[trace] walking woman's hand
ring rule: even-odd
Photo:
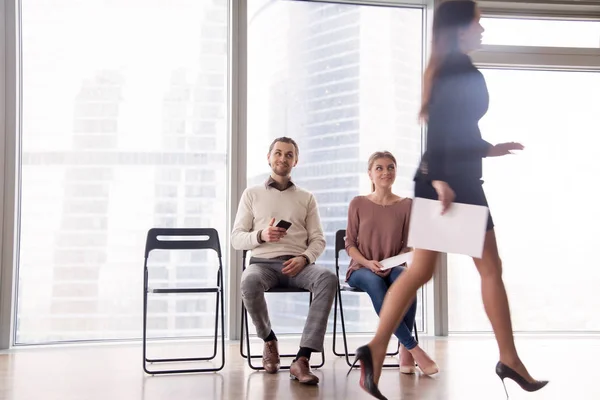
[[[488,152],[487,157],[495,157],[502,156],[510,154],[514,154],[513,151],[518,150],[522,150],[525,148],[522,144],[514,142],[507,143],[500,143],[495,145],[490,148]]]
[[[444,215],[447,211],[455,198],[455,193],[452,189],[447,182],[441,181],[432,181],[432,185],[436,191],[438,195],[438,199],[442,204],[442,210],[441,214]]]

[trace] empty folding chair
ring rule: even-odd
[[[223,272],[220,243],[218,233],[215,229],[209,228],[179,228],[169,229],[154,228],[149,230],[147,236],[144,263],[143,317],[143,368],[146,373],[152,374],[186,373],[219,371],[225,366],[224,311]],[[147,330],[148,294],[160,295],[165,294],[213,294],[216,300],[214,338],[212,355],[205,357],[171,358],[159,358],[155,359],[147,358]],[[211,250],[216,252],[218,257],[218,267],[214,286],[206,287],[170,287],[150,289],[149,284],[148,261],[149,254],[154,250]],[[184,369],[149,370],[147,363],[162,363],[207,361],[216,359],[219,339],[219,320],[221,327],[221,362],[219,367]]]

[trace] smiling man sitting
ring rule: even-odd
[[[231,237],[232,245],[236,250],[252,250],[252,256],[241,280],[241,290],[242,298],[255,327],[258,336],[264,340],[263,357],[263,366],[268,373],[275,373],[279,370],[280,362],[277,339],[271,327],[264,292],[275,287],[303,288],[310,291],[314,295],[305,324],[298,353],[290,368],[290,376],[304,384],[317,384],[320,380],[310,371],[309,360],[312,352],[322,352],[327,323],[338,284],[335,273],[313,263],[325,250],[325,242],[316,200],[311,193],[296,186],[291,179],[291,173],[298,161],[298,147],[293,139],[283,137],[274,140],[269,149],[268,160],[272,172],[265,184],[245,189],[240,201]],[[288,229],[275,226],[277,220],[283,220],[291,223]]]

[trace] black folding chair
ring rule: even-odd
[[[355,353],[348,353],[347,337],[346,333],[343,309],[342,297],[341,293],[344,292],[365,293],[361,289],[355,288],[345,284],[341,284],[339,272],[339,254],[341,251],[345,251],[345,242],[346,230],[339,230],[336,232],[335,251],[335,263],[336,275],[338,279],[338,289],[337,296],[334,303],[333,343],[333,351],[336,356],[345,356],[346,361],[349,366],[353,366],[349,357],[355,356]],[[344,353],[339,353],[336,349],[337,314],[338,310],[338,299],[339,301],[339,308],[343,339],[344,347]],[[394,353],[386,353],[386,356],[396,356],[399,352],[400,343],[398,343],[398,347]],[[392,363],[390,364],[384,364],[383,367],[399,367],[399,363]],[[418,336],[416,323],[415,321],[414,330],[415,338],[418,343]]]
[[[153,228],[148,231],[145,251],[144,270],[143,315],[143,367],[145,372],[152,375],[159,374],[206,372],[213,372],[223,369],[225,361],[224,314],[223,272],[220,243],[218,233],[215,229],[209,228],[190,229],[186,228],[165,229]],[[208,357],[180,358],[167,358],[151,359],[146,357],[147,336],[148,293],[157,294],[206,294],[215,293],[216,299],[214,340],[213,354]],[[215,287],[158,288],[154,289],[149,289],[148,258],[150,251],[159,250],[213,250],[217,253],[219,262]],[[209,368],[161,370],[151,370],[147,369],[147,363],[188,362],[199,361],[207,361],[215,359],[217,355],[219,330],[219,318],[221,322],[221,363],[219,367]]]
[[[252,363],[252,359],[262,358],[262,355],[256,355],[246,354],[245,347],[248,349],[248,353],[251,353],[250,340],[250,336],[248,326],[248,315],[243,300],[242,301],[241,331],[240,342],[240,353],[242,357],[246,359],[250,368],[254,370],[264,370],[263,366],[257,366]],[[276,287],[265,292],[268,293],[309,293],[309,305],[312,304],[313,294],[309,291],[304,289]],[[321,352],[321,363],[317,365],[311,365],[311,368],[321,368],[325,362],[324,352]],[[297,354],[280,354],[280,358],[295,358]],[[246,263],[247,251],[243,251],[243,270],[246,270]],[[280,370],[287,370],[291,367],[287,365],[285,366],[280,366]]]

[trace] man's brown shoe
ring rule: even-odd
[[[278,345],[277,340],[272,340],[264,343],[263,354],[262,359],[264,368],[267,373],[275,374],[279,371],[280,363],[280,359],[278,349]]]
[[[309,360],[305,357],[300,357],[290,365],[290,378],[295,379],[304,384],[319,384],[319,378],[310,372]]]

